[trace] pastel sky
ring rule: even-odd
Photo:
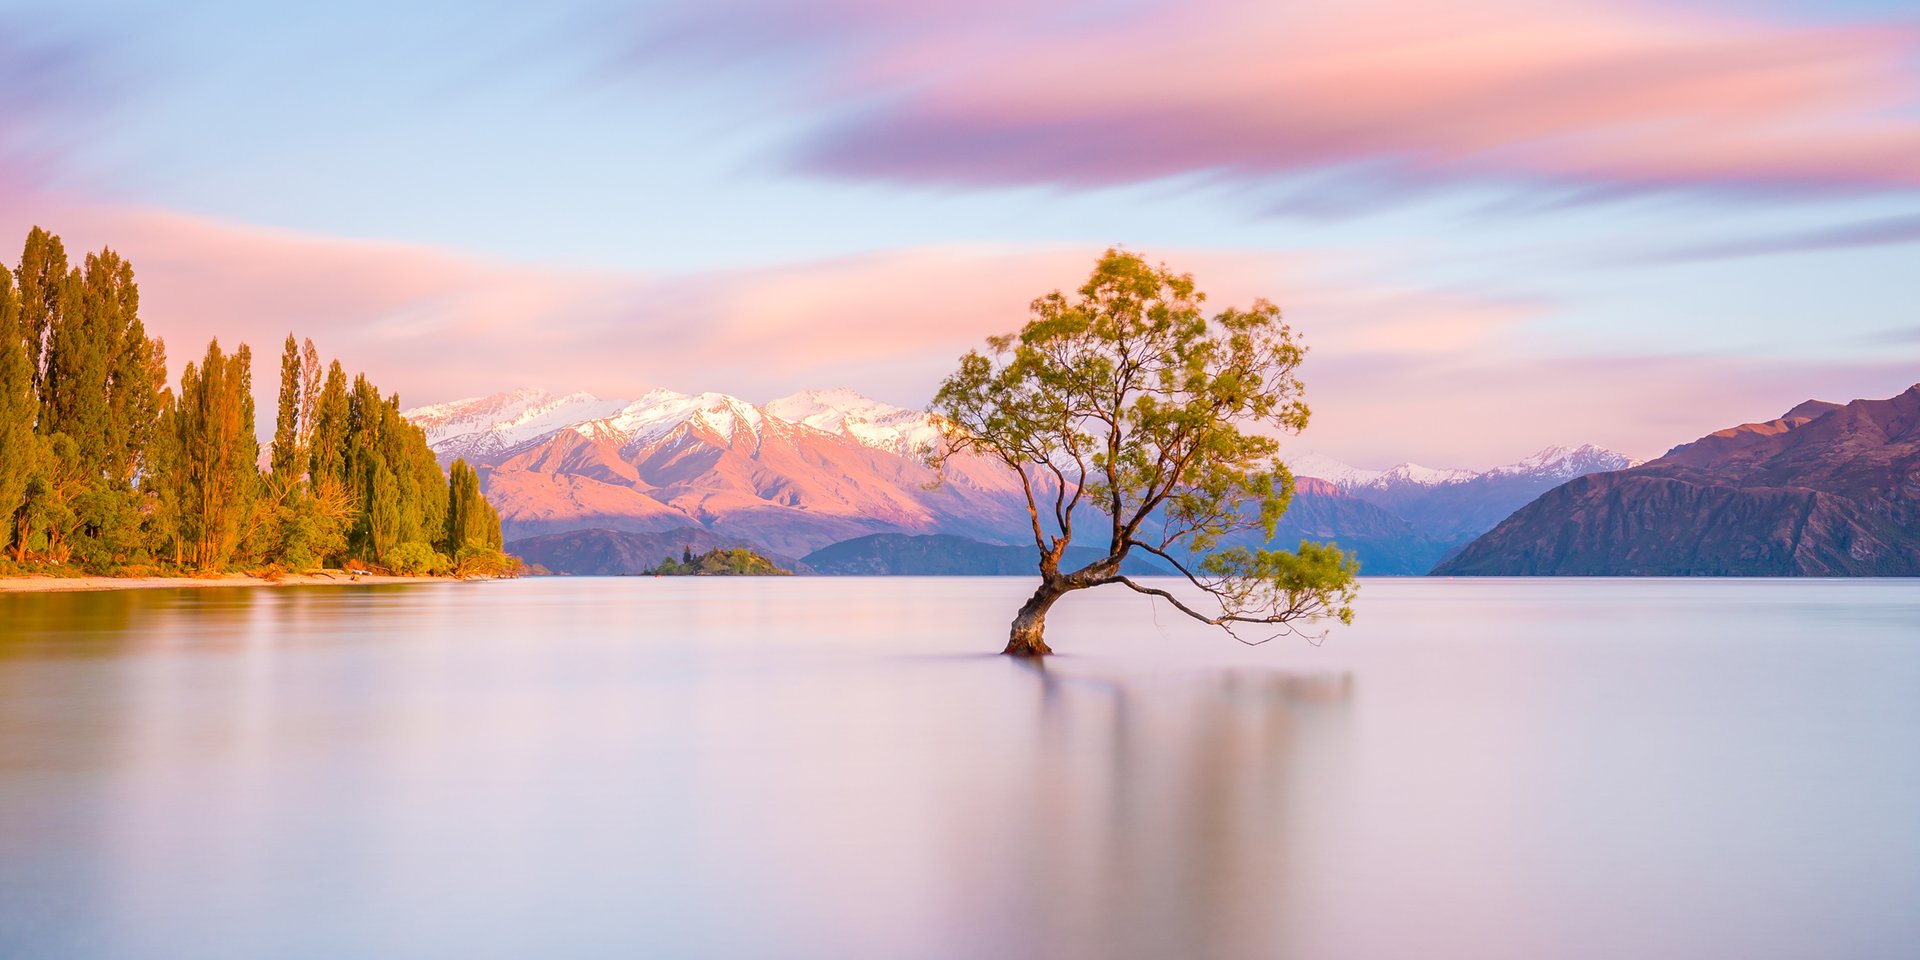
[[[293,329],[416,405],[529,385],[630,396],[649,386],[724,391],[762,402],[803,387],[844,385],[899,404],[922,406],[961,350],[1021,324],[1033,296],[1078,284],[1102,249],[1116,244],[1193,273],[1217,306],[1274,299],[1312,349],[1304,373],[1316,420],[1299,445],[1364,465],[1491,466],[1555,443],[1597,442],[1645,458],[1720,426],[1774,416],[1801,400],[1888,396],[1920,379],[1920,18],[1915,1],[1799,4],[1761,0],[1346,0],[1102,0],[1045,4],[988,0],[653,3],[34,3],[0,1],[0,259],[35,222],[88,249],[111,244],[136,264],[148,326],[169,341],[176,367],[216,335],[271,355]]]

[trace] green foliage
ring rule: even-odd
[[[11,543],[16,514],[25,502],[27,483],[38,453],[38,445],[33,433],[38,404],[33,384],[35,373],[28,356],[25,328],[21,324],[21,299],[14,287],[13,274],[0,265],[0,547]]]
[[[0,542],[13,569],[115,571],[158,564],[174,570],[219,570],[263,564],[296,571],[356,560],[390,564],[397,550],[410,569],[511,574],[518,562],[502,553],[498,515],[480,493],[477,475],[462,462],[451,480],[443,475],[422,430],[402,419],[397,395],[382,395],[363,375],[350,381],[338,360],[324,368],[312,341],[285,340],[268,473],[259,471],[250,350],[244,344],[229,355],[216,342],[182,374],[177,397],[168,389],[165,345],[145,332],[132,265],[110,249],[88,255],[73,268],[59,238],[37,227],[29,235],[17,269],[0,271]]]
[[[1196,564],[1200,573],[1223,586],[1216,594],[1223,610],[1232,615],[1253,617],[1276,611],[1283,621],[1330,618],[1349,625],[1353,618],[1352,603],[1357,593],[1357,567],[1353,557],[1333,544],[1302,540],[1294,552],[1230,547],[1204,557]]]
[[[64,536],[74,525],[75,515],[71,503],[85,479],[78,470],[79,459],[73,441],[63,433],[47,437],[36,437],[29,454],[27,478],[22,505],[15,513],[14,536],[15,562],[25,562],[31,554],[57,564],[65,563],[70,553]]]
[[[266,559],[289,571],[302,572],[322,567],[327,557],[344,553],[346,545],[346,532],[341,515],[345,510],[333,509],[324,501],[300,488],[282,489],[279,478],[269,476],[265,481],[272,492],[272,522],[262,533],[261,540],[267,544]]]
[[[202,570],[220,570],[234,557],[244,531],[243,522],[251,515],[260,481],[257,465],[258,443],[253,430],[254,404],[251,389],[251,352],[244,343],[231,355],[223,353],[216,339],[199,365],[189,363],[182,377],[180,394],[173,422],[176,459],[172,478],[180,504],[177,533],[187,562]]]
[[[465,546],[454,555],[451,571],[457,577],[503,577],[516,575],[519,569],[519,560],[494,547],[488,546]]]
[[[1278,435],[1300,431],[1310,416],[1295,372],[1305,353],[1273,304],[1263,300],[1208,316],[1193,278],[1110,249],[1074,297],[1056,291],[1033,301],[1031,320],[1017,333],[989,339],[990,353],[969,352],[940,388],[933,404],[947,421],[946,441],[928,458],[938,466],[960,452],[983,455],[1017,472],[1026,491],[1042,583],[1038,611],[1066,591],[1114,583],[1168,599],[1182,612],[1220,626],[1349,618],[1354,562],[1331,546],[1297,554],[1240,547],[1214,553],[1226,536],[1252,530],[1270,538],[1292,495],[1293,478],[1279,458]],[[1165,590],[1136,583],[1119,573],[1120,562],[1135,549],[1175,566],[1216,603],[1219,612],[1200,612]],[[1100,515],[1107,556],[1079,570],[1063,571],[1059,564],[1089,506]]]
[[[437,552],[425,542],[414,540],[399,544],[388,552],[387,565],[394,573],[405,575],[422,575],[444,573],[450,568],[450,562],[446,556]]]
[[[144,559],[145,540],[141,526],[139,497],[134,491],[103,483],[95,483],[75,497],[72,506],[78,528],[70,543],[70,562],[91,573],[104,574]]]
[[[401,533],[401,506],[399,486],[394,475],[376,454],[365,461],[365,475],[366,508],[361,520],[359,541],[363,557],[383,564],[388,551],[398,544]]]
[[[449,470],[448,495],[442,543],[448,551],[456,553],[463,547],[489,547],[497,550],[501,547],[499,519],[496,512],[481,494],[478,474],[461,459],[456,459]]]
[[[347,381],[341,364],[336,360],[331,363],[316,408],[315,419],[310,436],[309,478],[313,487],[343,493],[348,490],[346,459],[350,406],[346,391]]]
[[[59,238],[36,226],[30,231],[15,273],[21,306],[20,320],[23,330],[28,361],[33,370],[33,386],[37,402],[47,402],[51,394],[45,382],[47,345],[53,331],[62,325],[67,305],[73,299],[65,249]]]
[[[270,450],[270,468],[273,475],[291,484],[296,482],[305,465],[300,463],[298,430],[301,399],[301,363],[299,346],[291,332],[286,339],[283,353],[275,430]]]
[[[715,548],[697,556],[693,555],[689,546],[683,550],[683,560],[678,562],[669,557],[663,558],[661,564],[643,573],[660,576],[780,576],[791,575],[792,571],[781,568],[766,558],[744,547],[726,548]]]

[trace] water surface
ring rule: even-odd
[[[1911,957],[1920,930],[1920,581],[1368,581],[1356,624],[1316,646],[1290,638],[1248,648],[1124,592],[1082,593],[1056,608],[1045,669],[992,655],[1029,584],[1011,579],[551,579],[483,584],[0,595],[0,956],[9,958],[504,957],[1338,957],[1342,958]]]

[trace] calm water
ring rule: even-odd
[[[1027,584],[1013,580],[573,580],[403,587],[0,595],[0,958],[504,957],[1171,958],[1912,957],[1920,948],[1920,582],[1374,580],[1363,591],[1360,623],[1316,647],[1292,639],[1246,648],[1125,593],[1081,594],[1058,608],[1045,670],[992,655]]]

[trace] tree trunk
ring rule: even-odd
[[[1009,642],[1003,651],[1004,655],[1031,657],[1045,656],[1052,653],[1043,638],[1045,616],[1050,607],[1068,591],[1056,583],[1044,580],[1036,592],[1020,609],[1011,626]]]

